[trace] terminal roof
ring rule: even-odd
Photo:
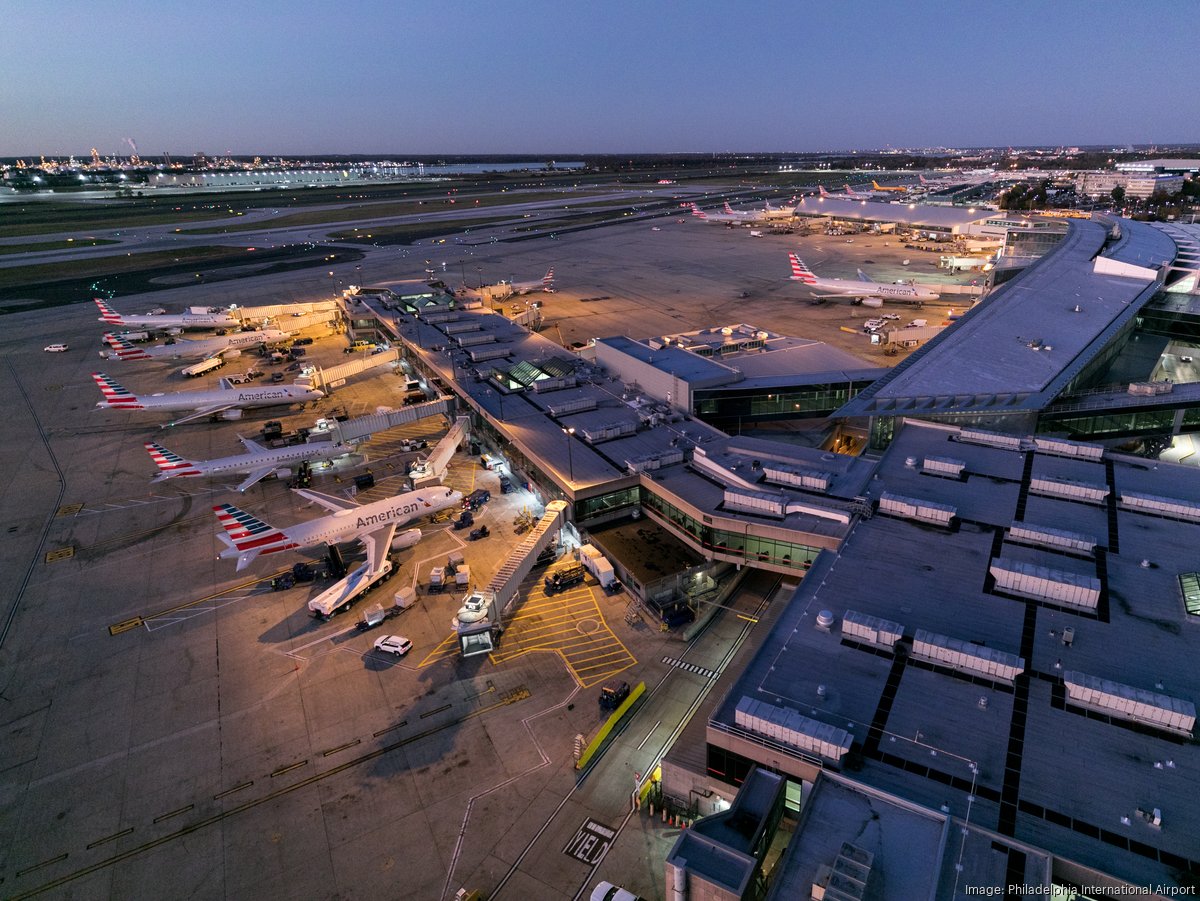
[[[1200,833],[1200,811],[1184,800],[1200,792],[1200,744],[1159,729],[1065,705],[1063,672],[1076,671],[1193,703],[1200,699],[1200,675],[1192,664],[1197,616],[1186,613],[1180,578],[1198,570],[1194,549],[1200,541],[1200,524],[1117,505],[1095,505],[1029,493],[1029,475],[1109,485],[1115,498],[1129,492],[1193,503],[1200,499],[1200,474],[1196,468],[1115,455],[1093,460],[1052,454],[1025,441],[1016,450],[966,442],[955,428],[908,420],[867,484],[874,499],[884,491],[956,507],[959,517],[947,528],[882,514],[859,520],[838,552],[820,556],[761,647],[714,711],[709,730],[737,732],[734,710],[742,698],[757,699],[850,732],[861,757],[854,779],[962,817],[970,806],[972,822],[992,830],[1008,822],[1013,835],[1063,856],[1137,882],[1162,882],[1198,864],[1194,836]],[[910,639],[918,628],[1024,658],[1025,699],[1019,720],[1013,686],[849,642],[841,628],[847,609],[900,624]],[[1101,581],[1099,605],[1091,612],[1013,596],[996,588],[989,570],[1000,556],[1056,570],[1087,574]],[[1094,555],[1011,539],[1006,531],[1018,517],[1028,524],[1098,537],[1100,548]],[[923,469],[930,456],[965,462],[965,478],[950,478]],[[1155,829],[1137,812],[1161,808],[1163,828]],[[822,609],[833,614],[830,632],[816,627]],[[1000,801],[1008,796],[1016,804],[1005,812]]]
[[[1043,409],[1091,361],[1154,294],[1157,288],[1149,265],[1173,258],[1174,244],[1164,233],[1142,223],[1121,220],[1121,238],[1101,264],[1097,259],[1109,234],[1102,222],[1072,220],[1067,237],[1045,257],[996,290],[961,319],[843,407],[838,416],[938,414],[989,410],[1003,412]]]

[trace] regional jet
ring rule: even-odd
[[[330,510],[329,515],[292,526],[279,529],[230,504],[215,505],[213,509],[224,530],[218,537],[226,546],[217,559],[237,559],[237,572],[245,569],[257,556],[326,543],[331,546],[341,542],[359,540],[366,544],[369,573],[379,572],[387,558],[397,527],[417,519],[460,504],[463,496],[460,492],[438,484],[364,505],[306,489],[296,489],[297,494]]]
[[[353,452],[353,447],[347,444],[327,442],[306,443],[275,449],[266,448],[250,439],[238,436],[248,452],[243,454],[206,461],[185,459],[158,443],[145,441],[144,445],[159,469],[159,474],[152,480],[152,484],[176,477],[196,477],[219,478],[227,474],[247,474],[247,478],[235,490],[243,493],[255,484],[290,464],[320,460],[330,460]]]
[[[221,308],[204,308],[200,312],[197,307],[178,315],[164,314],[132,315],[121,315],[100,299],[94,299],[102,315],[98,320],[114,326],[139,326],[157,330],[176,328],[210,329],[227,328],[240,328],[243,323]]]
[[[470,288],[465,286],[458,291],[459,296],[478,298],[482,298],[484,289],[507,289],[505,296],[511,296],[542,292],[547,293],[554,293],[554,270],[552,266],[540,280],[500,282],[478,288]]]
[[[882,186],[873,180],[872,184],[874,191],[887,192],[894,192],[907,193],[910,189],[907,187],[902,185],[890,186]]]
[[[101,409],[192,411],[189,415],[166,424],[171,426],[210,416],[231,420],[239,419],[243,409],[271,406],[287,405],[317,400],[324,396],[322,391],[302,385],[274,385],[251,388],[235,388],[222,378],[222,388],[149,395],[135,395],[101,372],[91,374],[105,398],[96,405]]]
[[[869,299],[882,300],[920,305],[925,302],[938,299],[939,295],[925,287],[920,287],[915,284],[882,284],[871,281],[862,270],[858,270],[859,281],[819,278],[792,251],[789,255],[792,272],[790,279],[800,281],[810,288],[828,293],[812,295],[819,300],[841,297],[865,302]]]
[[[276,344],[288,338],[290,333],[271,328],[253,331],[239,332],[198,340],[182,340],[160,345],[138,346],[111,333],[105,333],[104,340],[112,350],[99,352],[104,359],[114,358],[120,360],[156,360],[165,361],[181,359],[194,359],[201,360],[216,356],[238,356],[243,349],[251,349],[264,345]]]

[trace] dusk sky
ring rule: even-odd
[[[571,152],[802,151],[892,146],[1164,143],[1199,141],[1193,3],[1068,0],[1016,2],[663,2],[624,0],[584,3],[531,0],[353,0],[340,4],[295,0],[287,3],[67,2],[52,5],[16,0],[4,5],[0,42],[0,156],[87,154],[90,148],[128,156],[130,136],[146,158],[172,154],[446,154],[523,153],[567,159]]]

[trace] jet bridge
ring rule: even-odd
[[[372,435],[398,426],[410,424],[432,416],[451,415],[454,405],[454,399],[450,397],[443,397],[433,401],[400,408],[385,412],[358,417],[334,424],[331,429],[334,439],[346,442],[363,440]]]
[[[518,589],[521,582],[532,570],[540,553],[550,545],[565,522],[565,515],[568,505],[563,501],[552,501],[547,504],[545,513],[534,526],[511,551],[505,561],[492,577],[481,596],[491,598],[486,617],[478,621],[458,627],[457,631],[462,657],[470,657],[489,653],[494,650],[505,619],[513,615],[520,600]]]

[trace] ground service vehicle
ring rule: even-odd
[[[219,357],[212,357],[187,367],[181,370],[181,374],[185,377],[197,377],[220,368],[224,365],[224,360]]]
[[[365,631],[374,628],[389,619],[399,615],[415,603],[416,595],[414,589],[405,587],[395,593],[393,605],[386,610],[380,603],[373,604],[364,611],[363,619],[356,624],[356,628],[360,631]]]
[[[629,682],[619,680],[607,683],[601,688],[599,699],[600,706],[604,709],[615,709],[623,703],[630,693]]]
[[[490,501],[491,496],[489,490],[485,489],[476,489],[463,499],[462,504],[464,510],[476,511],[485,504]]]
[[[369,564],[365,563],[361,565],[333,586],[309,602],[308,607],[313,617],[326,620],[350,606],[376,585],[389,579],[395,570],[390,560],[385,560],[382,566],[375,573],[369,572]]]
[[[544,588],[548,595],[584,581],[586,571],[582,563],[575,561],[545,577]]]
[[[69,347],[67,344],[63,344],[53,344],[49,345],[44,348],[44,352],[64,352],[68,351]]]

